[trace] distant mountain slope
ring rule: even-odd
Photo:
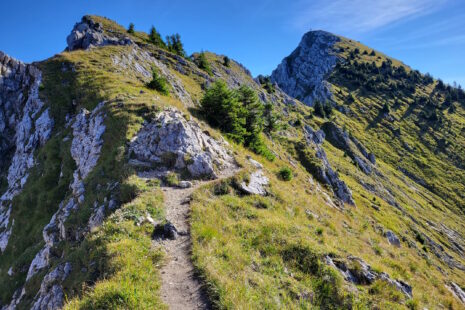
[[[354,41],[324,32],[317,31],[306,34],[298,48],[278,66],[271,76],[283,90],[309,104],[330,102],[342,115],[337,121],[373,150],[376,156],[382,158],[416,182],[445,199],[450,209],[462,213],[465,206],[465,182],[463,169],[464,151],[464,138],[463,109],[465,105],[465,92],[460,89],[455,89],[427,75],[423,75],[399,62]],[[375,135],[377,139],[371,139]]]
[[[0,309],[163,309],[176,304],[191,304],[206,292],[198,309],[210,304],[220,309],[260,309],[305,308],[334,309],[462,309],[465,304],[465,218],[465,176],[463,168],[465,136],[464,94],[359,43],[321,31],[306,33],[297,49],[279,65],[270,77],[260,76],[254,79],[246,68],[228,57],[205,51],[186,56],[179,37],[174,35],[165,43],[155,29],[149,34],[129,31],[107,18],[87,15],[73,27],[64,52],[28,66],[0,53],[0,246]],[[179,279],[190,279],[203,290],[186,302],[182,300],[193,288],[175,287],[160,273],[164,265]],[[184,256],[177,260],[168,254],[182,252]],[[163,292],[180,292],[180,296],[165,296]],[[182,251],[172,251],[175,244],[183,245]],[[183,257],[192,252],[191,261]]]

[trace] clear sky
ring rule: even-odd
[[[280,61],[296,47],[304,33],[312,29],[322,29],[357,40],[398,59],[424,73],[428,72],[450,83],[456,81],[465,87],[465,0],[196,0],[131,0],[1,0],[0,35],[0,49],[10,55],[27,62],[45,59],[64,49],[67,36],[75,23],[85,14],[96,14],[108,17],[125,26],[134,21],[137,30],[147,31],[153,23],[163,36],[176,32],[180,33],[188,53],[205,50],[227,55],[248,67],[254,74],[270,74]]]

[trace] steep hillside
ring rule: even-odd
[[[282,89],[313,107],[318,118],[314,122],[326,133],[337,169],[347,176],[347,183],[357,197],[357,191],[367,205],[373,204],[375,216],[370,216],[375,229],[380,224],[385,227],[395,228],[395,232],[402,235],[407,247],[418,248],[417,255],[440,270],[449,282],[454,273],[460,278],[464,276],[463,257],[464,171],[461,163],[464,155],[463,143],[465,94],[461,89],[455,89],[428,75],[423,75],[400,62],[354,41],[316,30],[305,35],[297,49],[280,64],[271,77]],[[387,209],[403,215],[402,222],[395,221],[396,216],[377,215]],[[341,152],[348,161],[341,160],[334,152]],[[387,206],[381,208],[379,199]],[[376,168],[372,169],[370,161],[374,163]],[[427,295],[428,290],[424,290],[422,294]],[[368,157],[373,154],[373,161]],[[436,258],[439,264],[433,263]]]
[[[248,70],[228,57],[207,52],[186,56],[179,36],[173,35],[165,43],[155,29],[149,34],[128,30],[108,19],[85,15],[68,36],[66,51],[35,64],[24,64],[0,53],[0,308],[5,309],[119,309],[207,308],[244,309],[318,308],[322,309],[359,308],[459,309],[464,307],[465,243],[463,150],[464,94],[356,42],[324,32],[308,32],[297,49],[268,77],[252,78]]]

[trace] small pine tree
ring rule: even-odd
[[[320,101],[317,100],[315,103],[314,108],[314,113],[318,116],[324,118],[325,116],[325,112],[323,108],[323,106]]]
[[[370,54],[370,56],[376,56],[376,53],[373,49]]]
[[[224,56],[223,61],[223,65],[226,67],[230,67],[230,60],[228,56]]]
[[[208,89],[201,101],[201,108],[207,120],[211,125],[219,128],[227,134],[233,140],[238,143],[244,143],[244,136],[246,132],[244,127],[246,122],[245,118],[246,114],[239,101],[237,93],[229,89],[224,81],[217,81]]]
[[[323,107],[325,114],[326,117],[328,117],[332,115],[333,111],[333,107],[331,103],[327,101],[326,101]]]
[[[273,105],[270,103],[266,103],[264,106],[264,120],[265,118],[264,125],[264,132],[268,133],[269,134],[273,132],[278,130],[280,126],[279,121],[279,115],[274,112],[273,111]]]
[[[201,109],[207,120],[211,125],[217,127],[226,133],[226,135],[237,143],[244,145],[256,153],[262,155],[268,159],[273,160],[274,156],[266,146],[262,138],[261,133],[263,130],[263,106],[254,90],[249,87],[243,86],[237,90],[233,90],[229,89],[224,81],[217,81],[208,89],[201,101]]]
[[[209,62],[208,61],[204,52],[202,51],[197,58],[196,61],[199,68],[205,71],[210,75],[212,75],[212,73]]]
[[[263,120],[262,120],[264,108],[263,104],[259,101],[257,96],[254,90],[249,87],[245,86],[241,86],[238,91],[239,95],[239,99],[243,106],[247,112],[245,127],[247,132],[246,145],[251,141],[263,130]]]
[[[127,33],[132,34],[136,33],[135,32],[134,27],[135,27],[134,23],[131,22],[129,25],[128,30],[127,28]]]
[[[154,68],[152,72],[152,79],[147,85],[148,88],[155,90],[159,92],[164,95],[168,95],[169,93],[168,83],[167,83],[166,79],[159,75],[157,70]]]
[[[180,56],[185,57],[186,57],[186,55],[181,39],[180,35],[176,33],[176,34],[169,36],[166,37],[166,44],[169,50],[170,51]]]
[[[346,100],[347,103],[350,104],[356,101],[355,100],[355,99],[352,93],[349,93],[349,94]]]
[[[388,103],[386,102],[383,106],[382,111],[381,109],[382,113],[386,114],[389,114],[390,112],[390,107]]]
[[[162,39],[159,33],[154,26],[152,26],[149,33],[149,41],[153,44],[160,47],[165,47],[165,44]]]

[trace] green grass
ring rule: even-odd
[[[173,172],[171,172],[167,174],[164,179],[166,183],[170,186],[178,186],[180,181],[179,179],[179,175]]]
[[[87,237],[83,245],[74,251],[73,257],[77,260],[73,261],[76,271],[71,274],[69,283],[64,283],[68,290],[76,289],[79,294],[74,298],[68,301],[65,309],[164,309],[165,307],[160,299],[159,294],[160,283],[159,278],[159,269],[162,263],[163,253],[161,249],[153,246],[151,238],[153,231],[153,226],[149,223],[138,225],[140,218],[149,215],[158,220],[163,220],[162,193],[158,187],[136,177],[131,177],[128,182],[138,188],[139,192],[137,198],[123,206],[114,214],[108,218],[100,228]],[[95,271],[99,274],[99,280],[94,285],[79,292],[81,280],[79,274],[83,266],[98,266]]]

